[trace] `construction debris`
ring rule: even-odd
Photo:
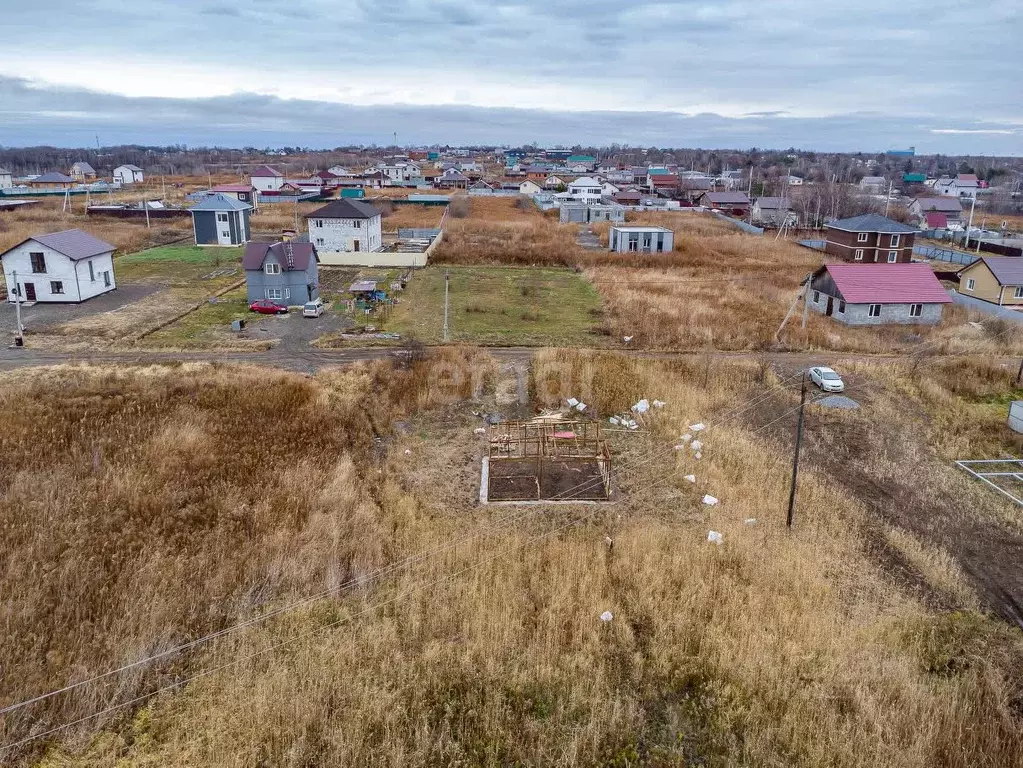
[[[723,542],[723,535],[719,532],[711,530],[708,534],[707,541],[715,544],[720,546]]]
[[[488,432],[485,428],[481,427],[474,429],[474,433],[478,435],[484,435]]]
[[[703,445],[701,441],[697,440],[693,440],[690,446],[693,451],[697,452],[701,451]]]
[[[758,522],[756,518],[748,518],[743,522],[747,525],[754,525]]]
[[[683,478],[687,481],[691,483],[695,483],[696,479],[695,475],[687,475]]]
[[[613,614],[609,611],[604,611],[600,616],[600,620],[603,622],[610,622],[613,618]]]
[[[657,400],[655,399],[652,404],[654,407],[659,409],[664,407],[667,404],[663,401]]]
[[[688,427],[694,432],[698,432],[704,430],[706,427],[706,425],[702,423],[697,423]]]
[[[644,398],[631,407],[632,412],[642,414],[648,411],[650,406],[648,401]]]
[[[711,495],[707,494],[703,497],[703,502],[705,505],[712,506],[719,504],[719,500],[715,497]]]

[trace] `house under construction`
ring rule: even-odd
[[[601,437],[599,423],[591,421],[566,421],[559,416],[541,417],[533,420],[504,422],[493,425],[489,428],[487,457],[483,461],[481,500],[486,502],[515,501],[607,501],[611,493],[610,475],[612,460],[608,445]]]

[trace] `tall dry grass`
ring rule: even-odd
[[[971,610],[935,615],[866,554],[858,528],[866,515],[863,500],[838,485],[810,453],[800,488],[798,526],[789,533],[781,523],[787,491],[788,447],[778,431],[751,426],[796,402],[793,391],[705,434],[704,459],[669,450],[679,433],[697,419],[712,424],[777,379],[752,364],[642,361],[609,355],[545,350],[535,358],[531,380],[537,406],[556,404],[569,389],[606,413],[627,408],[639,394],[668,401],[642,434],[611,435],[620,469],[615,506],[519,508],[529,515],[390,577],[245,633],[234,634],[162,671],[34,712],[40,726],[199,669],[251,657],[118,718],[84,726],[49,755],[49,764],[238,765],[588,765],[1000,766],[1017,764],[1023,744],[1016,700],[1022,656],[1019,635]],[[5,625],[15,630],[8,673],[1,682],[4,700],[37,692],[310,591],[328,588],[424,548],[447,545],[482,523],[496,523],[512,510],[475,506],[481,445],[472,432],[501,372],[479,353],[450,351],[410,372],[377,365],[306,378],[260,371],[194,368],[19,373],[5,384],[1,448],[17,462],[5,478],[3,542],[15,561],[3,574]],[[927,563],[956,590],[964,578],[932,557]],[[29,719],[5,721],[5,738],[25,731]],[[725,533],[722,548],[705,542],[709,528]],[[30,449],[44,437],[52,447],[44,460]],[[706,491],[722,499],[712,510],[699,502]],[[92,444],[101,445],[100,469],[94,469]]]
[[[77,197],[73,200],[71,211],[61,211],[62,200],[43,200],[37,204],[9,211],[0,211],[0,253],[32,236],[74,228],[83,230],[115,246],[119,253],[129,253],[172,242],[191,235],[191,218],[152,220],[150,229],[146,227],[145,221],[123,220],[85,215],[85,197]]]

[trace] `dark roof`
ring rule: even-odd
[[[940,212],[931,211],[926,213],[925,214],[925,220],[929,228],[934,229],[944,229],[948,227],[947,214]]]
[[[930,266],[926,264],[903,263],[899,264],[834,264],[822,266],[814,274],[819,275],[825,270],[829,272],[842,297],[847,302],[853,304],[882,303],[894,304],[911,303],[950,303],[951,299],[938,280]]]
[[[337,178],[341,178],[337,175],[328,170],[323,170],[316,173],[315,176],[325,180],[329,180]]]
[[[137,166],[130,164],[125,164],[118,166],[115,170],[123,168],[133,171],[142,171],[142,169]]]
[[[700,197],[705,198],[710,202],[716,204],[750,204],[750,200],[745,193],[735,192],[707,192]]]
[[[986,265],[1002,286],[1012,286],[1023,285],[1023,258],[1007,256],[982,256],[980,260]]]
[[[191,212],[200,211],[234,211],[247,210],[251,209],[251,205],[220,193],[208,194],[201,202],[189,209]]]
[[[756,200],[758,206],[762,209],[788,209],[789,205],[786,199],[781,197],[761,197]]]
[[[235,183],[237,184],[224,184],[213,187],[210,191],[215,193],[222,192],[251,192],[255,189],[249,184]]]
[[[81,230],[72,229],[53,233],[34,236],[19,244],[33,240],[75,261],[114,251],[116,247]]]
[[[54,182],[58,182],[67,183],[74,182],[74,179],[62,173],[54,171],[43,174],[32,180],[32,183],[43,182],[41,183]]]
[[[932,211],[947,212],[954,212],[958,213],[962,211],[962,206],[958,198],[950,197],[927,197],[925,198],[919,198],[914,202],[918,203],[922,212]]]
[[[77,170],[87,174],[95,174],[94,168],[87,162],[81,161],[77,161],[72,166],[72,170]]]
[[[870,213],[854,217],[834,221],[825,225],[829,228],[852,232],[887,233],[896,234],[917,232],[918,228],[902,224],[878,214]]]
[[[308,214],[307,218],[370,219],[381,215],[381,211],[369,204],[347,199],[338,199]]]
[[[266,165],[264,165],[255,169],[250,173],[250,177],[273,177],[271,178],[283,177],[283,174],[272,168]]]
[[[315,248],[311,243],[290,241],[290,246],[292,254],[292,267],[288,266],[286,243],[282,242],[274,243],[247,243],[242,258],[242,265],[245,270],[261,270],[268,254],[272,254],[284,271],[304,271],[309,267],[310,259],[319,260]]]

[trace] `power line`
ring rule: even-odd
[[[499,520],[483,525],[475,531],[455,540],[421,552],[411,556],[402,561],[385,566],[360,578],[350,580],[337,587],[313,594],[260,615],[139,660],[17,703],[0,708],[0,715],[8,713],[116,675],[177,654],[240,630],[260,624],[272,618],[351,589],[369,584],[389,574],[484,535],[488,529],[495,529],[539,513],[539,509],[511,513]],[[726,420],[734,414],[743,412],[764,400],[765,396],[725,414],[722,419]],[[563,496],[587,485],[587,480],[563,491],[558,496]]]

